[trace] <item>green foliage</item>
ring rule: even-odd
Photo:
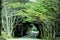
[[[44,22],[46,25],[44,27],[46,26],[48,29],[48,31],[51,31],[53,23],[56,18],[57,12],[56,12],[58,9],[58,5],[57,7],[58,0],[37,0],[37,2],[28,2],[24,3],[18,2],[7,2],[3,3],[3,7],[6,6],[10,9],[6,10],[9,12],[8,14],[12,13],[14,9],[15,10],[17,11],[14,11],[16,14],[17,15],[24,17],[25,17],[27,18],[23,18],[24,22],[26,21],[31,22],[38,20]],[[6,9],[7,9],[7,8],[6,7]],[[3,8],[3,10],[4,10],[4,9]],[[9,11],[10,10],[12,11]],[[4,12],[3,11],[3,13],[4,13]]]

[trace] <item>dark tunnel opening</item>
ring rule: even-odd
[[[17,38],[22,37],[23,37],[29,34],[30,33],[27,33],[30,28],[31,30],[32,26],[28,26],[31,24],[24,24],[22,25],[15,25],[18,26],[14,28],[14,37],[19,37]],[[36,27],[38,32],[39,32],[36,37],[37,38],[42,38],[41,35],[41,30],[39,28],[38,26],[37,28],[38,24],[35,24],[35,28]]]
[[[26,35],[27,35],[28,30],[33,27],[27,22],[26,23],[22,23],[15,25],[17,26],[13,29],[14,31],[14,37],[22,37]]]
[[[17,21],[21,20],[21,18],[19,17],[16,18],[19,20],[15,20],[14,26],[16,27],[14,28],[13,29],[13,33],[14,35],[12,36],[17,37],[23,37],[29,34],[30,33],[27,33],[30,28],[31,30],[32,26],[31,24],[33,24],[39,33],[37,34],[36,38],[43,38],[41,36],[41,32],[40,28],[42,28],[42,24],[42,23],[37,22],[39,23],[34,22],[30,22],[26,21],[27,22],[22,22],[23,20],[17,23]],[[16,24],[17,24],[17,25],[16,26]],[[42,29],[42,30],[43,30],[44,29]]]

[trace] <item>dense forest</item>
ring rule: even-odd
[[[0,28],[0,35],[5,38],[14,38],[18,37],[19,38],[23,37],[27,35],[32,31],[36,31],[37,32],[38,30],[38,33],[36,37],[38,39],[40,39],[53,40],[51,39],[55,40],[58,35],[59,37],[60,33],[60,29],[59,31],[60,27],[60,8],[59,10],[60,1],[58,0],[2,0],[0,3],[1,3],[0,6],[1,4],[0,9],[0,16],[1,14],[0,19],[0,24],[1,22],[0,26],[2,23],[2,26]]]

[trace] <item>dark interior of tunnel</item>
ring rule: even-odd
[[[14,37],[22,37],[26,35],[27,35],[27,33],[30,27],[31,28],[33,27],[27,22],[23,23],[22,23],[15,25],[17,26],[13,29],[14,35]]]
[[[31,30],[32,26],[31,24],[36,25],[34,26],[38,29],[36,30],[39,31],[39,32],[36,37],[37,38],[43,38],[41,36],[41,32],[40,27],[42,27],[42,24],[39,24],[39,21],[38,23],[34,22],[30,23],[32,22],[27,22],[27,21],[23,23],[22,22],[22,21],[18,23],[16,22],[20,20],[21,19],[17,18],[19,20],[15,20],[14,26],[16,27],[12,29],[14,30],[13,31],[14,37],[22,37],[28,35],[30,33],[27,33],[30,28]],[[16,26],[16,24],[17,24],[17,25]]]

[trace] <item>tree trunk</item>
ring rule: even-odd
[[[1,0],[0,2],[0,36],[1,34]]]
[[[0,16],[0,36],[1,34],[1,23],[2,25],[1,20],[1,13]]]

